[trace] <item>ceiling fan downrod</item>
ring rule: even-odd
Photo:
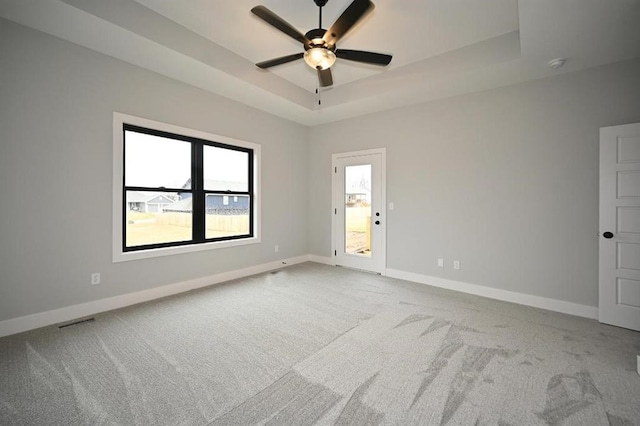
[[[318,28],[322,28],[322,6],[319,6],[319,21]]]
[[[326,4],[329,1],[327,0],[314,0],[315,4],[319,7],[319,23],[318,28],[321,29],[322,29],[322,9]]]

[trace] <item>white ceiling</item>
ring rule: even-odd
[[[448,0],[412,1],[398,9],[393,0],[377,0],[373,11],[339,42],[338,47],[392,53],[394,58],[388,69],[393,69],[477,42],[518,30],[517,0],[492,0],[486,3],[475,0],[452,1]],[[250,13],[250,9],[257,4],[263,4],[304,33],[318,26],[318,9],[313,0],[245,0],[222,1],[202,0],[191,0],[189,9],[184,8],[183,2],[159,0],[135,0],[139,3],[186,27],[254,63],[273,58],[303,51],[302,45],[263,22]],[[270,71],[311,92],[316,89],[316,72],[301,60],[288,65],[275,67]],[[339,61],[333,68],[335,87],[382,72],[384,68],[373,66],[364,67],[349,61]],[[326,29],[333,23],[352,0],[330,0],[323,9],[323,25]]]
[[[318,25],[318,9],[312,0],[111,0],[0,0],[0,16],[204,89],[306,125],[314,125],[396,107],[508,85],[640,56],[640,0],[373,0],[376,8],[339,41],[338,48],[364,50],[393,54],[393,60],[387,68],[339,60],[332,68],[334,85],[321,92],[322,106],[317,106],[316,73],[301,60],[264,70],[258,69],[253,63],[303,51],[300,44],[251,14],[250,8],[261,3],[304,33]],[[328,28],[352,0],[330,0],[323,10],[323,27]],[[563,69],[552,70],[545,64],[558,57],[568,58]]]

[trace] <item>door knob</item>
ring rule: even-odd
[[[378,220],[374,222],[376,223],[374,224],[379,225],[380,223],[380,221]]]
[[[614,234],[610,232],[606,231],[608,232],[604,232],[603,235],[604,238],[609,239],[613,238]]]

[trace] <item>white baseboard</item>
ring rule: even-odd
[[[593,306],[583,305],[554,299],[531,295],[462,282],[392,269],[387,269],[385,275],[391,277],[428,285],[462,292],[498,300],[510,302],[587,318],[594,319],[598,319],[598,308]]]
[[[69,321],[80,318],[196,289],[309,261],[327,265],[335,265],[332,258],[315,255],[304,255],[293,258],[285,259],[213,275],[104,299],[11,319],[0,321],[0,337],[6,336],[42,327]],[[598,308],[579,304],[467,283],[386,268],[385,276],[481,296],[593,319],[598,319]]]
[[[316,255],[309,255],[307,260],[317,263],[333,266],[335,266],[335,264],[331,258],[329,257],[320,256]]]
[[[305,262],[311,260],[308,255],[285,259],[245,268],[163,286],[141,291],[89,302],[21,317],[0,321],[0,337],[6,336],[42,327],[69,321],[80,318],[168,296],[224,282]]]

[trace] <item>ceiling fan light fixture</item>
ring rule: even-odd
[[[304,56],[305,61],[311,68],[316,69],[325,70],[329,68],[334,64],[336,60],[336,56],[334,52],[324,47],[313,47],[305,51]]]

